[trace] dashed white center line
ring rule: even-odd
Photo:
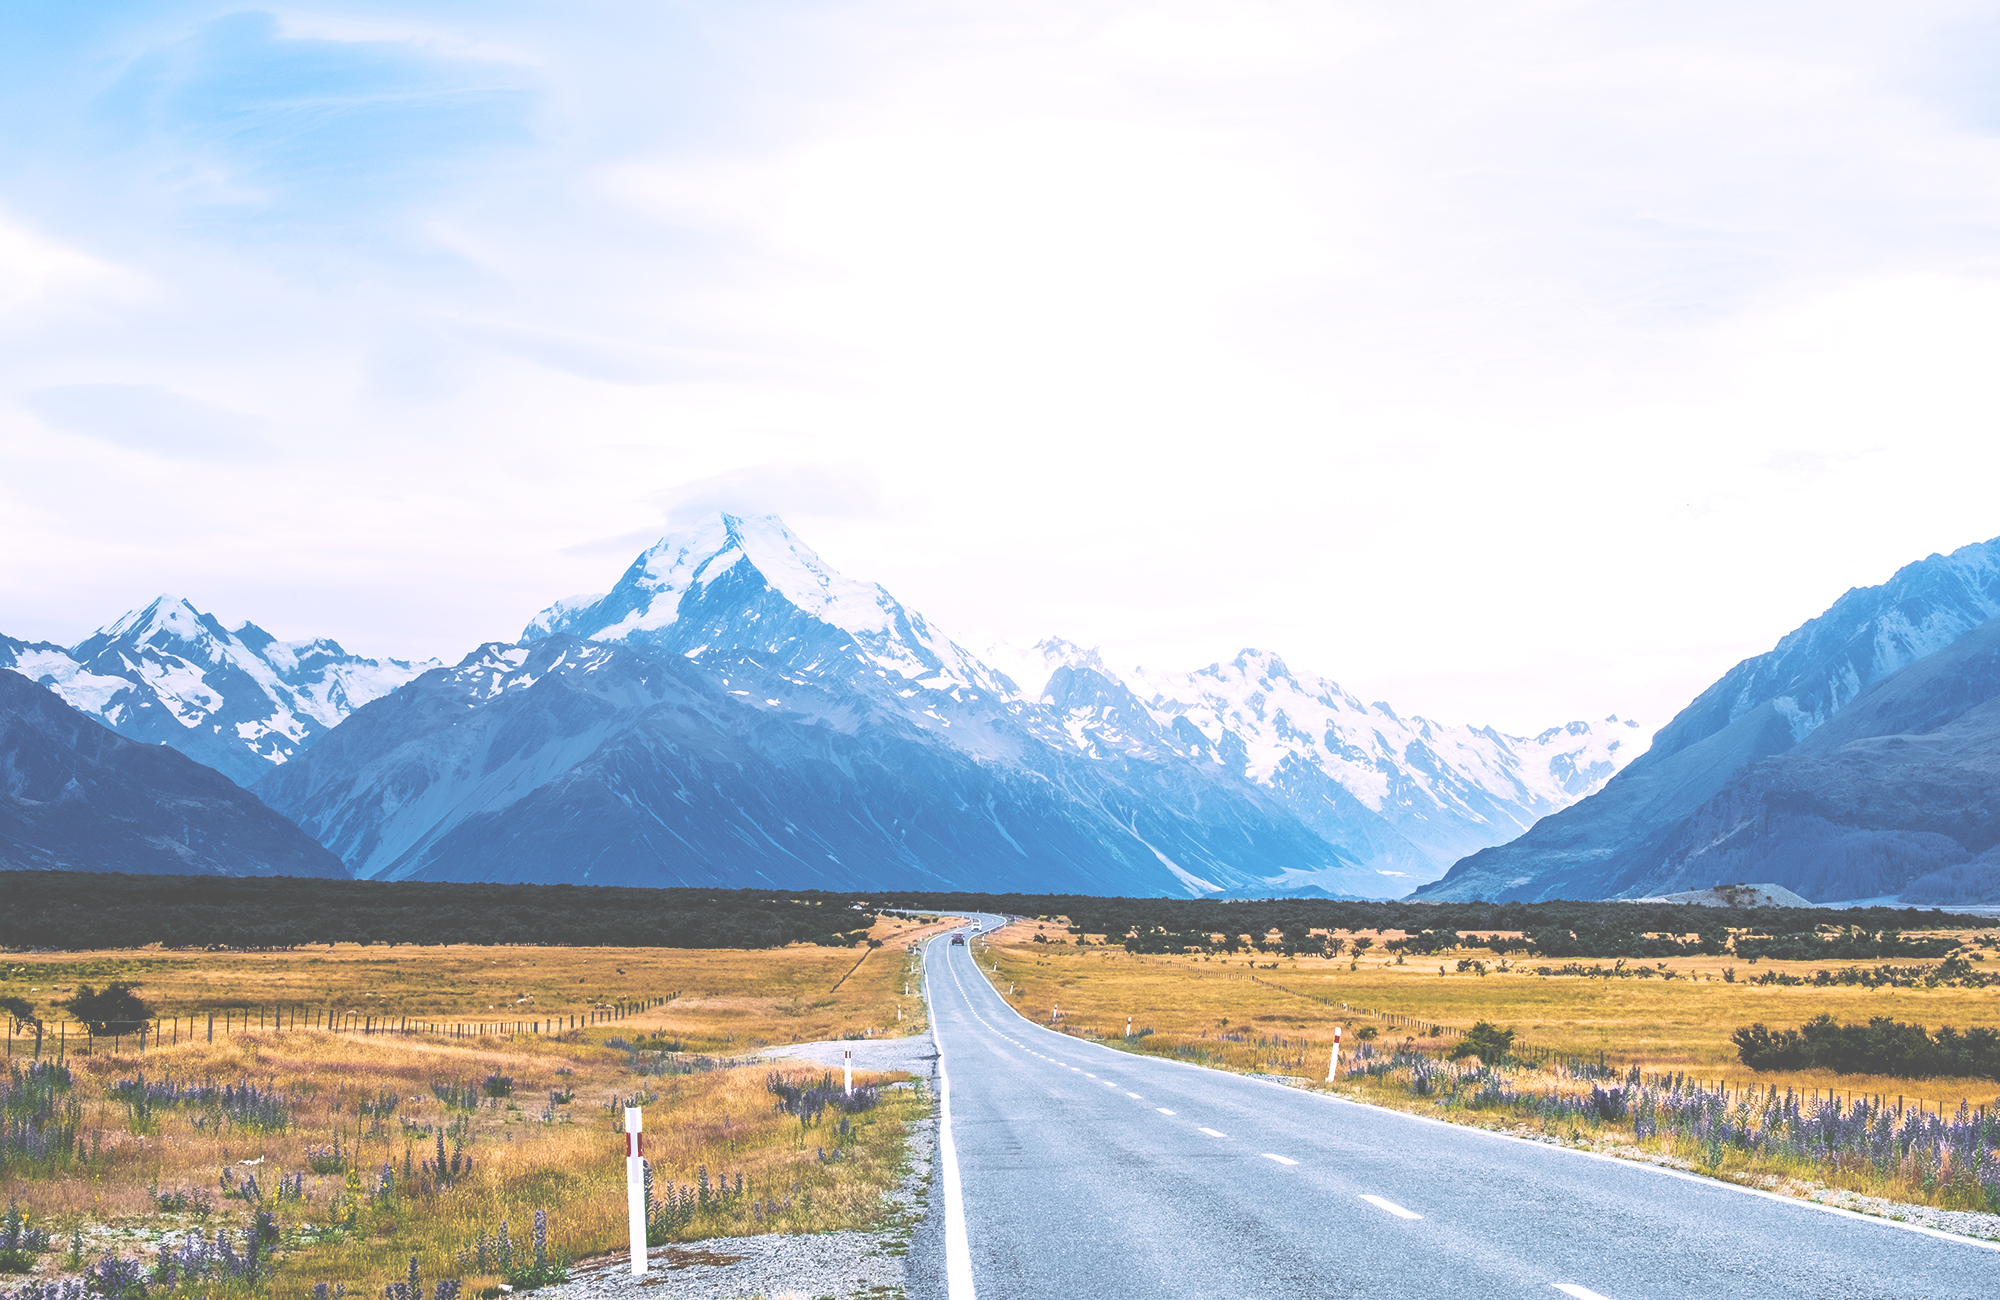
[[[1127,1091],[1126,1095],[1130,1098],[1135,1099],[1144,1099],[1141,1095],[1133,1092]]]
[[[1300,1163],[1296,1160],[1272,1153],[1263,1153],[1263,1158],[1267,1159],[1286,1166],[1294,1166]]]
[[[1607,1300],[1607,1298],[1591,1290],[1576,1284],[1566,1283],[1555,1283],[1554,1288],[1575,1300]]]
[[[1111,1088],[1115,1090],[1117,1086],[1114,1082],[1106,1080],[1100,1080],[1107,1088]]]
[[[1177,1113],[1170,1109],[1162,1107],[1156,1107],[1156,1110],[1163,1115],[1172,1116]]]
[[[1225,1138],[1229,1135],[1205,1126],[1199,1128],[1199,1131],[1207,1135],[1218,1138]]]
[[[1423,1217],[1381,1197],[1370,1194],[1362,1194],[1359,1198],[1395,1216],[1408,1220],[1419,1220]]]

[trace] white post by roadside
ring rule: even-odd
[[[1129,1014],[1125,1036],[1129,1040],[1132,1035],[1132,1018]]]
[[[849,1048],[844,1050],[845,1094],[849,1097],[853,1095],[852,1076],[852,1050]]]
[[[1331,1055],[1328,1078],[1328,1082],[1337,1082],[1337,1074],[1340,1051],[1341,1033],[1341,1026],[1334,1026],[1334,1038]]]
[[[639,1107],[625,1107],[625,1121],[627,1164],[628,1215],[631,1241],[631,1273],[636,1276],[645,1274],[647,1270],[647,1241],[646,1208],[644,1202],[644,1171],[642,1125],[642,1113]]]

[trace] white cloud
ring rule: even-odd
[[[131,302],[144,288],[143,280],[131,272],[32,232],[0,211],[0,329],[18,328],[53,314],[70,314],[80,308]]]

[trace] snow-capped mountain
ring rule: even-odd
[[[143,744],[115,734],[44,687],[11,672],[0,672],[0,870],[55,870],[187,875],[346,876],[344,864],[299,828],[221,774],[163,746]]]
[[[1365,705],[1332,683],[1292,672],[1275,656],[1247,650],[1233,661],[1184,675],[1115,674],[1094,653],[1058,640],[1003,657],[1001,671],[949,639],[879,586],[842,577],[776,519],[721,514],[640,554],[608,595],[572,597],[545,610],[524,629],[523,644],[563,633],[602,643],[653,646],[717,670],[749,673],[817,691],[838,680],[841,698],[862,697],[978,759],[1043,768],[1051,757],[1197,774],[1203,781],[1263,792],[1328,845],[1328,860],[1315,874],[1260,877],[1265,885],[1392,897],[1435,877],[1465,852],[1512,837],[1538,818],[1601,786],[1634,751],[1634,723],[1572,723],[1529,738],[1400,717],[1386,704]]]
[[[806,677],[785,661],[689,654],[650,644],[541,635],[524,646],[489,645],[358,712],[311,751],[266,776],[256,792],[338,853],[361,877],[680,885],[959,889],[1158,894],[1207,893],[1340,864],[1340,855],[1258,791],[1180,763],[1096,762],[1023,733],[996,702],[985,716],[995,751],[1028,755],[1033,761],[976,756],[954,743],[962,728],[922,710],[913,724],[900,689],[884,692],[880,678],[846,672],[838,649],[843,632],[821,624],[817,653],[844,670]],[[762,628],[772,608],[760,599],[742,609],[749,628]]]
[[[283,643],[248,621],[232,632],[184,599],[164,595],[72,647],[0,638],[0,668],[9,668],[52,689],[74,707],[128,738],[166,744],[246,785],[303,751],[357,708],[392,691],[437,663],[356,657],[329,639]]]
[[[1490,727],[1448,726],[1417,716],[1403,717],[1385,702],[1365,703],[1333,682],[1291,669],[1277,655],[1252,649],[1190,673],[1113,672],[1095,651],[1051,639],[1026,652],[999,652],[1023,690],[1058,716],[1061,730],[1078,749],[1090,754],[1133,753],[1217,762],[1244,780],[1269,789],[1306,824],[1381,875],[1378,892],[1395,895],[1437,877],[1463,854],[1513,838],[1539,819],[1597,790],[1643,748],[1637,722],[1611,717],[1598,723],[1575,721],[1526,737],[1505,735]],[[1345,890],[1360,888],[1349,870],[1338,873]]]
[[[638,557],[606,596],[574,596],[539,613],[522,633],[523,644],[560,632],[595,641],[656,646],[698,660],[751,654],[801,673],[827,675],[829,652],[897,690],[937,691],[958,699],[1013,695],[1013,685],[932,628],[922,615],[904,606],[880,586],[842,577],[774,516],[742,517],[720,512],[692,529],[666,537]]]

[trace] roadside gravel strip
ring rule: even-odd
[[[847,1300],[886,1300],[926,1289],[910,1285],[912,1245],[910,1226],[870,1233],[774,1234],[704,1240],[650,1249],[646,1277],[632,1277],[627,1254],[584,1262],[569,1283],[536,1292],[538,1300],[811,1300],[827,1296]],[[911,1072],[926,1080],[934,1098],[936,1050],[927,1034],[910,1038],[808,1043],[768,1049],[760,1054],[771,1059],[801,1059],[839,1070],[846,1050],[852,1049],[857,1070]],[[935,1155],[937,1124],[936,1111],[910,1134],[910,1169],[891,1196],[896,1218],[911,1226],[924,1220]],[[923,1256],[923,1228],[917,1228],[916,1255]]]

